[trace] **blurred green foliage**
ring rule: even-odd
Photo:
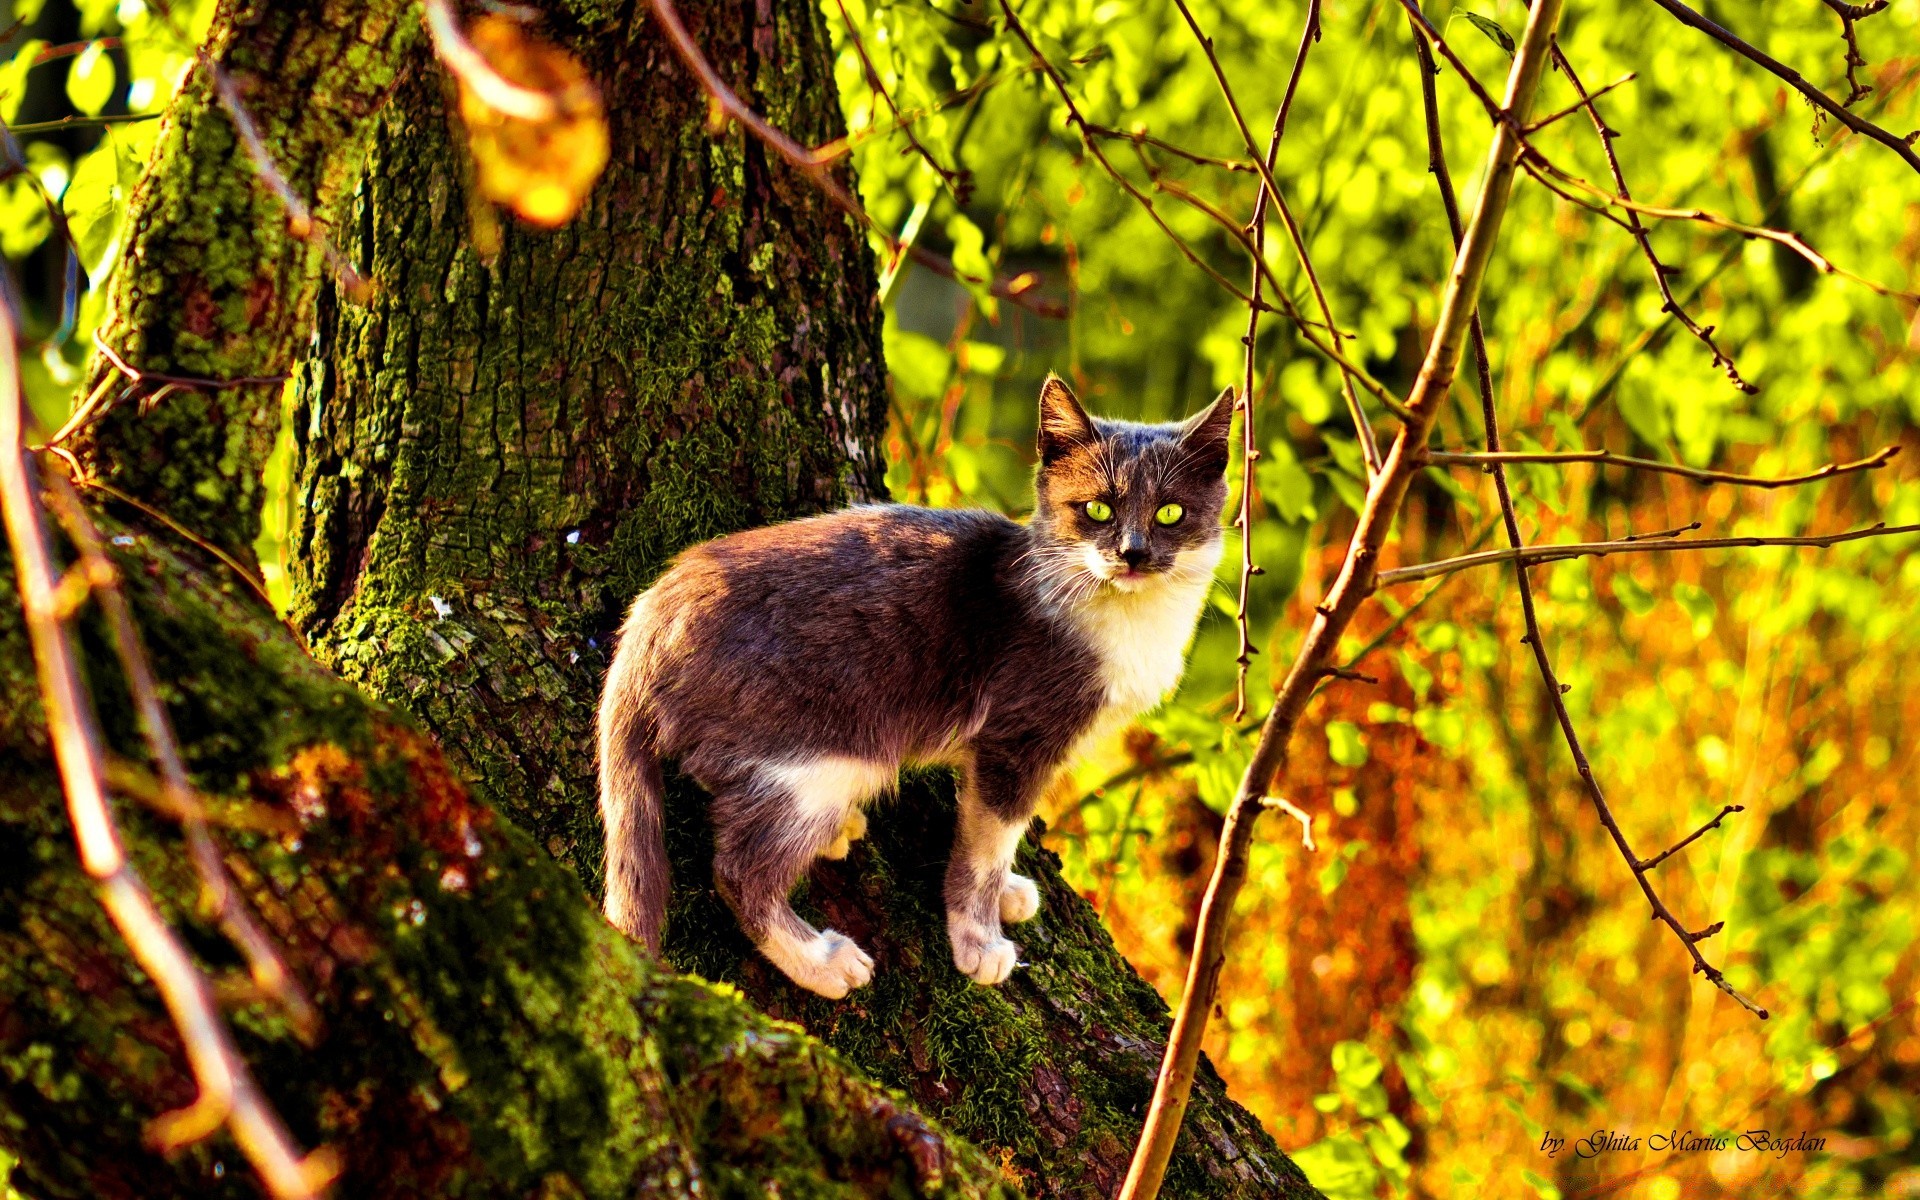
[[[1653,854],[1732,802],[1747,808],[1658,871],[1653,882],[1694,927],[1728,922],[1705,949],[1778,1014],[1763,1026],[1688,977],[1685,952],[1657,927],[1587,805],[1532,674],[1509,577],[1495,570],[1391,591],[1349,639],[1380,687],[1343,684],[1301,731],[1287,794],[1324,797],[1318,855],[1303,855],[1285,817],[1266,825],[1209,1052],[1330,1194],[1559,1195],[1650,1165],[1640,1157],[1544,1155],[1540,1138],[1599,1126],[1827,1129],[1843,1150],[1798,1158],[1673,1156],[1635,1183],[1650,1195],[1738,1195],[1763,1184],[1837,1195],[1920,1188],[1912,1088],[1920,1082],[1908,745],[1916,569],[1905,539],[1822,552],[1780,550],[1561,564],[1534,572],[1541,610],[1577,725],[1639,854]],[[1093,158],[996,2],[827,3],[863,196],[877,224],[954,258],[959,284],[908,264],[889,288],[887,342],[896,405],[889,483],[900,500],[1026,509],[1036,386],[1047,369],[1067,374],[1097,413],[1173,420],[1241,381],[1246,308],[1193,265]],[[1742,493],[1608,470],[1531,464],[1512,471],[1523,528],[1533,542],[1588,540],[1702,521],[1707,533],[1799,533],[1920,515],[1911,457],[1920,402],[1920,330],[1914,304],[1821,272],[1783,247],[1690,222],[1648,221],[1675,295],[1760,390],[1746,395],[1673,320],[1630,233],[1522,178],[1483,295],[1494,386],[1510,449],[1592,449],[1779,475],[1905,445],[1890,469],[1804,489]],[[1920,178],[1884,148],[1843,133],[1775,79],[1650,6],[1570,6],[1559,42],[1589,91],[1634,76],[1599,100],[1635,198],[1796,231],[1835,264],[1895,290],[1920,291]],[[1418,63],[1397,3],[1329,3],[1275,161],[1352,355],[1403,395],[1423,355],[1452,248],[1428,159]],[[1231,544],[1180,695],[1053,798],[1051,837],[1150,978],[1176,996],[1219,821],[1251,748],[1232,718],[1238,549]],[[1256,177],[1207,60],[1175,6],[1031,0],[1015,8],[1090,123],[1119,132],[1100,147],[1199,256],[1245,288],[1249,268],[1235,240],[1180,193],[1246,221]],[[1366,479],[1335,371],[1276,315],[1259,329],[1252,625],[1254,717],[1343,551]],[[1300,39],[1306,5],[1193,3],[1262,151]],[[1498,544],[1491,486],[1478,472],[1425,472],[1392,552],[1405,563]],[[1812,1],[1708,6],[1708,13],[1841,98],[1848,93],[1839,19]],[[1920,125],[1920,5],[1908,0],[1858,24],[1864,114],[1901,135]],[[1497,95],[1524,6],[1486,1],[1430,9],[1449,44]],[[1448,162],[1470,211],[1491,124],[1450,69],[1436,80]],[[1578,112],[1533,136],[1553,162],[1613,191],[1593,124]],[[1339,931],[1386,905],[1412,945],[1406,956],[1350,944]],[[1469,374],[1434,443],[1472,450],[1483,437]],[[984,285],[1028,274],[1068,318],[1048,321]],[[1266,253],[1297,307],[1311,312],[1305,279],[1276,223]],[[1555,71],[1537,108],[1553,113],[1577,98]],[[1392,1011],[1340,1011],[1363,981]],[[1389,1110],[1361,1098],[1368,1068],[1391,1084]],[[1418,793],[1389,821],[1382,779]],[[1424,758],[1408,760],[1392,730],[1415,732]]]

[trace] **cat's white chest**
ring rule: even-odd
[[[1183,674],[1186,652],[1212,583],[1212,567],[1221,553],[1218,545],[1188,553],[1197,556],[1166,581],[1158,582],[1134,592],[1106,592],[1078,613],[1078,625],[1094,649],[1105,688],[1102,717],[1125,720],[1155,707],[1174,689]]]

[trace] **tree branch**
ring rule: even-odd
[[[1920,135],[1920,131],[1902,138],[1852,112],[1846,107],[1806,81],[1796,70],[1777,60],[1677,0],[1652,0],[1682,23],[1704,33],[1778,77],[1799,92],[1817,108],[1829,114],[1849,129],[1890,148],[1915,171],[1920,172],[1920,154],[1916,154],[1913,144]]]
[[[1487,470],[1499,465],[1519,463],[1594,463],[1679,476],[1704,484],[1722,484],[1767,489],[1798,486],[1857,472],[1880,469],[1899,453],[1898,445],[1889,445],[1868,458],[1845,463],[1825,465],[1813,471],[1793,476],[1768,477],[1690,467],[1680,464],[1616,454],[1602,450],[1566,451],[1562,452],[1506,451],[1480,453],[1428,452],[1427,461],[1436,465],[1476,466]]]
[[[1236,620],[1240,648],[1237,656],[1235,724],[1245,718],[1247,678],[1252,656],[1257,652],[1252,644],[1248,617],[1252,577],[1264,572],[1253,560],[1251,527],[1255,466],[1260,457],[1255,431],[1256,345],[1263,283],[1265,212],[1270,198],[1278,199],[1279,191],[1263,186],[1257,197],[1250,225],[1254,263],[1247,331],[1244,337],[1244,378],[1240,401],[1243,414],[1243,476],[1239,510],[1234,521],[1242,536],[1242,558]],[[1306,20],[1287,85],[1276,114],[1266,155],[1261,165],[1263,180],[1269,178],[1310,48],[1320,35],[1320,0],[1309,0]],[[1337,348],[1338,336],[1332,329],[1332,318],[1322,299],[1322,308]],[[1351,377],[1343,370],[1343,375],[1351,395]],[[1364,422],[1364,415],[1355,404],[1354,414]],[[1227,89],[1224,74],[1219,75],[1221,87]],[[1368,457],[1369,470],[1373,470],[1373,457]],[[1213,58],[1211,46],[1207,44],[1208,57]],[[1362,445],[1371,444],[1370,433]]]
[[[1723,807],[1720,813],[1673,846],[1653,857],[1633,864],[1636,871],[1643,872],[1648,871],[1696,840],[1707,832],[1718,827],[1728,815],[1744,811],[1744,805],[1728,805]],[[1720,927],[1717,923],[1711,930],[1717,931]],[[1703,933],[1700,937],[1708,936]]]
[[[18,588],[39,677],[41,697],[83,869],[96,882],[102,904],[132,954],[158,990],[179,1031],[199,1093],[192,1105],[154,1119],[148,1137],[163,1150],[198,1141],[225,1124],[274,1197],[284,1200],[318,1200],[339,1168],[336,1154],[324,1148],[304,1157],[253,1079],[217,1009],[212,990],[177,935],[164,922],[147,887],[126,856],[108,804],[100,733],[93,718],[69,633],[56,612],[53,555],[36,496],[36,471],[24,444],[25,407],[19,386],[15,328],[11,310],[0,302],[0,504],[12,550]]]
[[[1723,370],[1737,390],[1753,395],[1758,389],[1742,377],[1732,357],[1724,352],[1714,340],[1712,327],[1703,327],[1693,320],[1675,298],[1668,281],[1670,275],[1678,272],[1661,261],[1637,212],[1630,209],[1627,218],[1630,231],[1651,269],[1662,298],[1662,311],[1669,313],[1710,351],[1713,364]],[[1589,115],[1604,154],[1617,193],[1623,200],[1631,197],[1614,145],[1618,132],[1608,126],[1566,57],[1556,43],[1553,49],[1555,64],[1573,87]]]
[[[1219,851],[1203,901],[1185,986],[1142,1135],[1120,1195],[1121,1200],[1147,1200],[1158,1192],[1191,1089],[1200,1045],[1218,990],[1235,899],[1245,882],[1253,831],[1274,777],[1284,764],[1289,740],[1359,606],[1375,588],[1376,561],[1419,465],[1419,456],[1458,369],[1473,313],[1511,193],[1521,143],[1516,125],[1528,115],[1547,60],[1547,44],[1559,19],[1563,0],[1536,0],[1508,77],[1503,121],[1496,129],[1489,150],[1485,184],[1446,285],[1428,351],[1407,404],[1409,418],[1397,432],[1378,475],[1372,481],[1339,576],[1320,606],[1268,715],[1222,831]]]
[[[1885,286],[1836,265],[1790,231],[1745,224],[1700,208],[1682,209],[1650,205],[1611,193],[1555,165],[1530,148],[1522,164],[1534,178],[1564,199],[1596,212],[1602,212],[1604,207],[1616,207],[1629,212],[1666,219],[1692,221],[1731,231],[1748,238],[1764,239],[1784,246],[1800,256],[1821,273],[1841,276],[1884,296],[1920,301],[1920,294]],[[1554,179],[1598,198],[1599,205],[1586,203],[1554,186]],[[1626,222],[1603,213],[1629,229]]]
[[[72,539],[91,595],[106,618],[114,648],[133,699],[139,725],[160,777],[161,791],[182,824],[192,862],[200,878],[206,907],[247,961],[253,981],[263,994],[280,1003],[301,1039],[310,1042],[318,1035],[320,1022],[316,1010],[275,945],[240,896],[225,867],[223,855],[209,828],[205,808],[188,779],[176,741],[116,570],[106,556],[101,539],[70,484],[53,474],[46,479],[55,514]]]
[[[1342,338],[1300,227],[1277,184],[1272,171],[1278,138],[1271,139],[1267,154],[1262,158],[1211,40],[1201,28],[1184,0],[1173,1],[1205,55],[1244,145],[1255,158],[1262,181],[1262,198],[1269,198],[1278,212],[1336,350],[1340,348]],[[1342,363],[1341,370],[1343,396],[1355,426],[1369,478],[1379,470],[1379,449],[1375,435],[1355,392],[1352,374]],[[1285,108],[1290,105],[1311,42],[1318,36],[1318,6],[1310,8],[1306,27],[1276,124],[1278,130],[1284,130]],[[1256,228],[1265,217],[1265,204],[1260,204],[1251,226]],[[1264,264],[1263,254],[1256,263]]]
[[[1803,547],[1827,547],[1851,541],[1920,532],[1920,524],[1892,526],[1877,524],[1871,527],[1826,535],[1804,536],[1756,536],[1691,539],[1677,538],[1652,538],[1552,545],[1523,545],[1511,549],[1487,551],[1378,572],[1377,581],[1380,586],[1392,586],[1476,567],[1502,563],[1517,563],[1529,566],[1584,557],[1603,557],[1614,554],[1780,546]]]
[[[1502,453],[1498,417],[1483,332],[1476,315],[1473,327],[1479,370],[1480,397],[1489,468],[1493,476],[1501,513],[1516,565],[1516,581],[1526,630],[1525,643],[1530,647],[1557,722],[1599,818],[1630,867],[1656,918],[1664,921],[1680,937],[1693,960],[1695,970],[1705,973],[1710,981],[1764,1020],[1768,1015],[1727,984],[1719,970],[1706,963],[1695,945],[1701,938],[1689,935],[1653,890],[1646,877],[1646,869],[1632,853],[1593,772],[1564,701],[1566,686],[1559,681],[1541,632],[1530,579],[1520,556],[1523,539],[1505,469],[1506,456]],[[1443,198],[1456,242],[1461,237],[1457,209],[1447,169],[1437,107],[1428,76],[1426,113],[1430,155],[1443,189]],[[1661,545],[1669,534],[1676,536],[1686,530],[1676,530],[1642,539],[1624,539],[1622,545]],[[1612,159],[1609,135],[1601,124],[1601,136]],[[1566,65],[1555,44],[1553,54],[1564,70]],[[1587,106],[1598,124],[1598,115],[1589,98]],[[1585,95],[1575,79],[1576,90]]]

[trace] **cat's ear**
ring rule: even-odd
[[[1050,465],[1077,447],[1098,441],[1098,436],[1091,419],[1066,383],[1057,376],[1049,372],[1040,392],[1037,444],[1042,465]]]
[[[1230,459],[1230,433],[1236,404],[1234,388],[1228,386],[1208,408],[1187,419],[1181,430],[1181,445],[1187,452],[1182,459],[1200,470],[1224,474]]]

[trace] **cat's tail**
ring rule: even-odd
[[[645,713],[644,692],[641,614],[636,612],[623,632],[608,677],[598,714],[600,809],[605,837],[605,916],[613,924],[658,955],[670,886],[670,875],[664,840],[663,813],[664,786],[653,724]]]

